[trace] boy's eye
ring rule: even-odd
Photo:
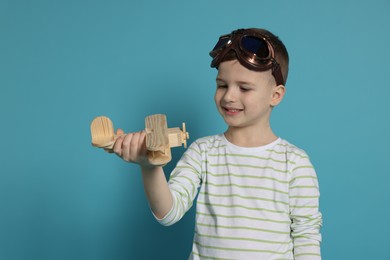
[[[227,85],[217,85],[217,89],[218,88],[224,89],[227,88]]]
[[[250,90],[250,88],[244,87],[240,87],[240,89],[242,92],[246,92]]]

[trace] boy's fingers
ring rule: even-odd
[[[140,134],[138,131],[136,134],[135,132],[132,140],[132,141],[130,145],[130,151],[131,149],[130,156],[133,158],[138,158],[139,148],[139,144]]]
[[[106,149],[107,152],[113,152],[124,160],[128,162],[139,162],[142,158],[146,156],[147,152],[146,147],[146,135],[145,131],[143,131],[132,133],[123,134],[123,130],[119,129],[117,131],[117,138],[112,150]]]
[[[128,162],[131,151],[131,147],[130,146],[133,139],[133,133],[130,133],[123,136],[123,140],[121,148],[122,148],[122,159],[123,159]]]
[[[122,135],[118,137],[115,142],[113,149],[112,149],[114,153],[115,153],[119,156],[122,156],[122,146],[123,140],[126,135]]]
[[[118,128],[116,132],[116,135],[119,136],[124,134],[124,131],[122,129]]]
[[[140,150],[140,154],[144,156],[147,154],[146,143],[146,133],[145,131],[141,131],[140,134],[139,142],[138,146]]]

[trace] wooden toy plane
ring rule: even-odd
[[[171,159],[171,147],[177,147],[183,145],[186,149],[187,145],[186,140],[190,137],[186,130],[185,123],[182,124],[182,130],[178,127],[174,128],[168,128],[167,123],[166,116],[162,114],[154,114],[156,115],[151,115],[145,118],[146,146],[148,153],[148,159],[152,165],[166,165]],[[91,126],[92,145],[101,148],[103,148],[108,151],[112,150],[114,144],[118,136],[115,135],[112,121],[107,117],[103,116],[99,116],[92,121]]]

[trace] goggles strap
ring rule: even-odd
[[[276,60],[273,61],[272,73],[275,79],[277,85],[282,85],[286,84],[284,82],[283,76],[282,74],[280,65],[276,62]]]

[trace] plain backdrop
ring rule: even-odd
[[[0,246],[0,260],[59,260],[186,259],[191,249],[194,225],[194,207],[173,227],[162,227],[153,218],[144,195],[139,168],[91,146],[89,124],[98,115],[108,115],[116,126],[130,132],[143,129],[145,116],[157,113],[167,114],[169,127],[180,126],[184,120],[190,133],[190,143],[200,137],[224,132],[225,126],[216,109],[213,100],[216,70],[211,68],[208,54],[220,35],[243,27],[264,27],[279,35],[289,49],[291,64],[285,99],[273,112],[272,125],[278,135],[307,151],[317,171],[321,192],[321,210],[324,218],[322,251],[323,259],[344,260],[390,259],[389,183],[390,111],[389,99],[390,47],[390,2],[386,0],[300,1],[244,1],[170,1],[34,0],[0,0]],[[165,169],[168,176],[185,148],[174,148],[172,161]]]

